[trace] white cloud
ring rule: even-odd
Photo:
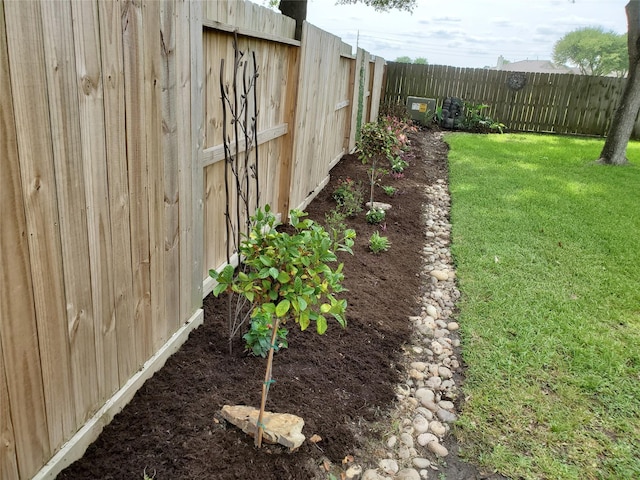
[[[457,23],[462,21],[462,19],[457,17],[444,16],[442,17],[435,17],[433,20],[434,23]]]
[[[499,26],[513,26],[513,19],[510,19],[502,17],[497,17],[489,19],[489,23]]]

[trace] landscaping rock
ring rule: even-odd
[[[441,438],[443,437],[446,432],[446,428],[441,422],[437,421],[431,421],[429,425],[429,430],[436,435]]]
[[[440,270],[432,270],[430,273],[431,276],[435,278],[439,281],[446,281],[450,278],[448,272]]]
[[[345,474],[346,480],[356,480],[359,478],[363,471],[362,467],[359,465],[352,465],[346,470]]]
[[[419,445],[423,446],[427,446],[430,443],[434,442],[438,442],[438,438],[434,435],[430,433],[423,433],[418,436],[417,440]]]
[[[369,469],[364,472],[364,473],[361,478],[361,480],[382,480],[383,476],[382,478],[375,469]]]
[[[430,442],[427,446],[427,448],[437,456],[440,457],[446,457],[448,454],[448,450],[442,445],[437,442]]]
[[[431,464],[431,463],[428,459],[424,458],[417,457],[412,460],[414,467],[418,468],[419,469],[423,469],[428,468]]]
[[[425,388],[420,388],[415,392],[415,396],[418,400],[422,402],[424,400],[430,401],[433,402],[435,398],[435,395],[433,391],[429,389]]]
[[[386,211],[391,209],[393,205],[386,203],[373,201],[373,208],[378,209],[380,209]],[[368,209],[372,209],[371,202],[366,202],[366,204],[365,204]]]
[[[384,459],[379,461],[379,467],[383,472],[391,475],[395,475],[398,471],[399,467],[396,461],[392,459]]]
[[[423,433],[428,431],[429,427],[429,423],[426,418],[425,419],[422,415],[418,415],[414,418],[413,423],[413,427],[415,432],[418,433]]]
[[[400,470],[397,474],[394,480],[420,480],[420,475],[418,471],[412,468],[407,468]]]
[[[292,451],[300,447],[306,438],[301,432],[305,422],[302,418],[295,415],[283,413],[274,413],[264,411],[262,422],[265,426],[263,429],[263,440],[269,443],[278,443],[288,448]],[[257,421],[259,414],[259,410],[250,406],[238,405],[234,406],[224,405],[221,412],[223,418],[251,436],[255,436],[258,430],[257,426]]]
[[[439,419],[443,422],[448,423],[452,423],[456,421],[457,420],[457,416],[453,413],[443,409],[439,409],[436,414]]]

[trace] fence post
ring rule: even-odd
[[[357,66],[355,58],[351,57],[349,61],[349,91],[348,89],[349,97],[349,104],[352,114],[350,118],[345,121],[345,125],[343,149],[348,153],[352,152],[352,148],[350,140],[353,127],[353,121],[352,123],[355,95],[354,97],[355,90]]]
[[[202,305],[203,280],[204,234],[204,213],[203,204],[204,178],[201,157],[204,139],[203,112],[203,87],[204,77],[202,4],[201,0],[192,0],[190,6],[191,72],[191,152],[192,194],[191,198],[192,206],[192,265],[191,307],[193,312]]]

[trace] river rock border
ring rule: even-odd
[[[455,272],[450,251],[450,237],[451,227],[449,222],[450,200],[446,180],[440,179],[426,189],[428,202],[424,210],[426,233],[423,274],[426,286],[422,299],[421,315],[408,318],[414,328],[412,343],[405,348],[404,359],[407,375],[405,381],[397,387],[397,407],[392,417],[396,419],[397,430],[389,433],[382,451],[387,456],[379,460],[377,469],[368,469],[360,476],[361,480],[425,480],[438,469],[438,461],[450,454],[442,443],[457,415],[454,402],[459,394],[456,378],[461,365],[455,349],[461,344],[457,333],[459,326],[452,318],[456,300],[461,296],[455,284]]]

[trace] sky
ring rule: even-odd
[[[357,44],[372,54],[392,61],[401,56],[422,57],[432,64],[479,68],[495,66],[500,55],[509,61],[530,60],[551,60],[554,43],[567,33],[581,27],[597,26],[620,33],[626,33],[627,25],[624,7],[628,0],[563,0],[418,0],[413,14],[397,11],[380,13],[364,5],[336,5],[336,0],[309,0],[307,18],[310,23],[336,35],[355,48]]]

